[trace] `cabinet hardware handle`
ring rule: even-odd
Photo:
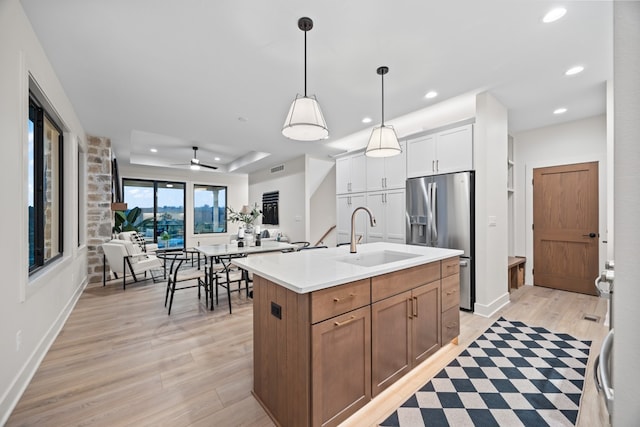
[[[337,322],[339,321],[334,322],[334,325],[337,327],[343,326],[349,323],[350,323],[356,319],[356,318],[353,314],[350,318],[342,322]]]
[[[447,329],[455,328],[457,324],[458,323],[451,323],[446,326]]]
[[[436,171],[439,171],[439,160],[436,160]]]
[[[455,294],[455,292],[457,291],[454,290],[446,292],[447,297],[448,296],[454,294]]]
[[[414,317],[418,318],[418,298],[414,296],[413,298],[414,302]]]
[[[413,315],[412,310],[413,312],[412,303],[412,298],[408,298],[407,302],[408,304],[408,314],[409,312],[408,318],[411,319],[413,318]]]
[[[436,161],[432,160],[432,171],[434,172],[436,171],[435,166],[435,162]]]

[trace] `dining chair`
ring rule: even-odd
[[[205,271],[192,268],[186,269],[181,269],[184,262],[189,260],[189,254],[184,252],[167,252],[158,256],[164,258],[169,264],[167,284],[165,299],[165,308],[168,302],[168,315],[170,315],[173,301],[174,295],[177,290],[182,290],[198,287],[198,299],[201,299],[201,289],[204,289],[206,307],[209,308],[209,298],[213,299],[212,288],[205,276]]]
[[[229,309],[229,313],[232,314],[232,309],[231,292],[236,292],[240,293],[242,289],[241,283],[245,281],[245,288],[246,296],[249,297],[249,287],[250,279],[247,271],[234,266],[231,263],[231,259],[243,257],[246,255],[230,255],[218,257],[218,260],[222,268],[218,267],[214,267],[215,285],[215,301],[217,306],[219,303],[219,286],[226,290]],[[232,284],[237,282],[237,289],[232,289]]]
[[[307,246],[299,248],[298,251],[308,250],[319,249],[328,248],[328,247],[324,245],[320,245],[318,246]]]

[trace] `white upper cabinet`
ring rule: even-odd
[[[408,178],[423,176],[473,170],[473,126],[470,124],[428,135],[408,141],[407,174]]]
[[[354,155],[338,158],[336,161],[336,194],[342,194],[360,192],[366,191],[366,159],[364,153],[360,153]]]
[[[436,158],[436,141],[437,137],[434,133],[433,135],[427,135],[407,142],[407,150],[409,154],[407,157],[407,174],[408,178],[430,175],[434,174]]]
[[[366,163],[367,191],[374,191],[405,187],[406,175],[406,166],[407,156],[406,143],[401,140],[400,145],[402,150],[400,154],[390,157],[384,158],[366,157]]]

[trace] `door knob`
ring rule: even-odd
[[[590,232],[592,233],[586,234],[581,235],[584,237],[596,238],[594,237],[596,237],[596,233]]]

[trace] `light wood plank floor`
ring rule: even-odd
[[[100,284],[88,286],[8,421],[7,426],[269,426],[273,424],[252,395],[252,304],[243,296],[233,295],[234,313],[229,316],[225,299],[213,313],[198,302],[195,289],[176,292],[171,317],[164,307],[164,285],[147,282],[130,286],[124,292],[116,281],[103,288]],[[500,315],[511,320],[519,320],[594,341],[578,426],[608,425],[593,383],[592,364],[607,329],[602,323],[606,312],[606,301],[594,297],[526,286],[512,293],[512,302],[491,319],[462,312],[462,331],[458,346],[448,345],[352,417],[344,426],[372,426],[383,420],[488,327]],[[602,318],[599,323],[583,320],[583,314],[594,314]]]

